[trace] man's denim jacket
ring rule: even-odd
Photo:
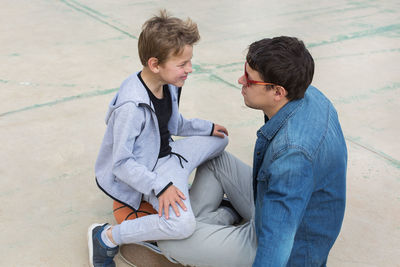
[[[336,111],[330,101],[318,90],[314,87],[310,86],[307,90],[304,98],[289,102],[276,113],[257,133],[258,138],[255,146],[253,172],[256,210],[255,221],[258,244],[256,256],[253,266],[274,266],[326,266],[328,254],[338,235],[342,224],[345,206],[345,183],[347,159],[347,149]]]

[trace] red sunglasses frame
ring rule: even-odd
[[[277,84],[266,82],[252,80],[248,79],[248,73],[246,72],[246,68],[247,62],[245,62],[244,69],[244,74],[246,81],[246,85],[247,87],[251,85],[249,84],[264,85],[270,85],[277,86]]]

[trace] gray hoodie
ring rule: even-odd
[[[126,79],[111,102],[106,117],[106,123],[107,127],[95,166],[95,173],[98,186],[109,196],[138,210],[143,194],[149,195],[153,191],[156,195],[170,182],[169,178],[152,171],[156,165],[160,148],[160,137],[157,118],[151,101],[145,88],[135,73]],[[199,119],[186,119],[178,112],[178,87],[169,85],[172,103],[172,113],[168,124],[168,128],[171,135],[179,136],[210,135],[213,127],[212,122]]]

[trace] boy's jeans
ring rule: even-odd
[[[252,179],[252,168],[225,151],[222,155],[209,161],[198,167],[194,182],[190,190],[190,194],[192,209],[196,218],[196,229],[193,235],[186,239],[169,241],[159,241],[158,244],[163,253],[179,261],[180,263],[197,266],[213,266],[218,267],[231,266],[251,266],[255,257],[257,245],[254,222],[254,213],[255,209],[253,196]],[[241,215],[246,223],[236,226],[229,225],[229,216],[224,220],[219,206],[224,194],[225,193],[238,213]]]

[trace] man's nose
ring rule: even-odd
[[[243,75],[239,77],[238,82],[239,84],[243,85],[247,84],[246,83],[245,75]]]

